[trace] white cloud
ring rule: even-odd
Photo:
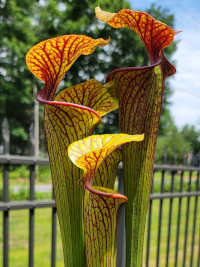
[[[174,95],[173,96],[173,101],[172,114],[176,124],[179,128],[186,124],[200,126],[200,108],[199,110],[200,102],[200,97],[199,99],[194,96],[183,91],[184,92],[179,91],[175,91]]]
[[[187,123],[190,124],[196,124],[200,119],[200,56],[200,49],[197,47],[200,42],[200,36],[197,32],[195,27],[191,27],[180,34],[181,40],[178,46],[178,49],[174,57],[177,63],[177,73],[171,81],[171,84],[174,90],[174,94],[171,99],[172,101],[172,105],[171,110],[175,120],[175,122],[178,126],[182,126]]]

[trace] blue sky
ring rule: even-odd
[[[177,126],[181,127],[185,124],[192,124],[200,128],[200,0],[162,0],[162,2],[158,0],[129,0],[134,10],[143,10],[151,5],[152,2],[156,3],[161,6],[169,9],[175,16],[175,30],[179,30],[183,31],[174,38],[179,41],[178,48],[173,58],[176,62],[177,73],[170,81],[174,93],[171,99],[172,106],[170,107],[172,115]]]

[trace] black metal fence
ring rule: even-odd
[[[52,207],[52,231],[51,254],[51,265],[52,267],[56,266],[56,209],[54,200],[45,200],[41,201],[35,200],[35,184],[36,166],[49,164],[47,159],[38,158],[32,157],[12,156],[8,155],[9,156],[0,156],[0,165],[2,165],[2,169],[3,173],[2,178],[3,179],[2,202],[0,202],[0,210],[3,214],[3,236],[2,241],[3,253],[2,257],[3,261],[3,267],[9,267],[9,235],[10,211],[14,210],[29,209],[29,232],[28,267],[34,267],[34,226],[35,208],[43,208]],[[14,165],[29,165],[29,200],[25,201],[9,201],[9,168]]]
[[[145,266],[163,266],[200,267],[200,206],[198,209],[198,203],[200,195],[200,180],[199,176],[200,172],[200,168],[177,166],[157,165],[154,169],[154,176],[152,188],[152,193],[150,199],[150,203],[147,228],[147,233],[145,262]],[[153,260],[150,259],[150,252],[153,255]],[[155,228],[154,230],[153,227],[152,220]],[[154,238],[152,234],[154,231]],[[151,247],[153,243],[153,250]]]
[[[154,176],[150,201],[149,214],[147,220],[147,231],[145,243],[144,260],[144,266],[148,267],[157,266],[163,266],[200,267],[200,208],[199,204],[200,192],[200,168],[163,165],[155,165],[154,172]],[[37,255],[34,256],[34,243],[35,235],[34,231],[35,213],[36,209],[41,208],[51,208],[52,210],[51,230],[51,244],[49,244],[51,251],[51,259],[49,260],[52,267],[56,267],[56,242],[57,238],[56,215],[56,209],[54,200],[35,200],[35,185],[36,165],[48,165],[48,159],[29,157],[2,155],[0,157],[0,164],[2,168],[3,189],[2,200],[0,203],[0,210],[3,216],[2,237],[2,255],[3,267],[9,267],[9,251],[10,249],[9,236],[10,212],[14,210],[29,209],[29,215],[28,262],[29,267],[34,267],[34,259]],[[9,201],[9,168],[14,165],[27,165],[29,168],[29,200],[23,201]]]

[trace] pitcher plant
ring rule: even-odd
[[[106,23],[115,28],[127,27],[138,34],[147,50],[150,62],[148,66],[122,68],[118,66],[110,73],[106,74],[106,83],[103,84],[94,79],[78,84],[57,93],[59,85],[65,75],[70,68],[81,55],[89,55],[99,46],[106,46],[112,40],[96,39],[82,35],[63,35],[40,42],[31,48],[26,55],[26,63],[31,72],[39,79],[44,82],[44,87],[37,95],[37,100],[44,105],[44,128],[49,157],[54,192],[62,240],[65,267],[117,267],[117,234],[118,210],[121,205],[125,205],[126,259],[125,267],[141,267],[146,218],[152,181],[155,148],[161,112],[165,78],[175,73],[175,67],[164,57],[164,48],[170,45],[176,33],[173,29],[144,12],[123,9],[116,13],[105,12],[99,6],[95,10],[97,19]],[[118,110],[120,134],[113,134],[93,135],[94,130],[102,121],[102,117],[114,110]],[[123,163],[123,172],[124,194],[116,192],[115,187],[119,162]]]

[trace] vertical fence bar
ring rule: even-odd
[[[171,232],[171,227],[172,215],[173,199],[172,197],[170,200],[169,206],[170,204],[169,208],[168,225],[168,233],[167,242],[166,259],[166,265],[164,266],[168,267],[169,261],[170,248]],[[171,179],[170,192],[172,193],[174,189],[174,177],[176,172],[172,171],[171,174]]]
[[[192,235],[191,251],[190,262],[190,267],[193,267],[194,250],[195,238],[196,227],[197,215],[198,197],[198,196],[195,197],[194,212],[193,220]],[[199,172],[197,172],[197,178],[196,182],[195,191],[197,192],[199,188]]]
[[[9,211],[7,210],[3,212],[3,267],[8,267],[9,265]],[[3,121],[2,126],[3,150],[3,152],[5,155],[9,155],[10,147],[10,133],[8,120],[6,117]],[[9,165],[7,164],[6,163],[3,167],[3,201],[5,202],[9,202]]]
[[[200,224],[199,227],[199,242],[198,246],[199,244],[198,253],[197,266],[198,267],[200,267]]]
[[[117,262],[116,267],[125,267],[126,261],[126,244],[125,221],[125,206],[123,205],[121,205],[118,212],[118,216],[117,221],[118,219],[117,230]],[[119,193],[124,194],[123,174],[123,172],[122,165],[119,169],[118,167],[118,192],[121,192]]]
[[[188,197],[187,200],[186,217],[185,229],[184,238],[184,243],[183,260],[183,265],[181,266],[185,267],[186,265],[186,260],[187,248],[188,232],[189,217],[190,213],[189,215],[190,205],[190,197]],[[186,191],[190,192],[191,190],[191,183],[192,175],[192,171],[189,172],[189,173],[188,190]]]
[[[182,204],[182,198],[180,197],[178,201],[178,207],[177,224],[176,241],[175,259],[175,262],[174,267],[177,267],[178,265],[178,259],[179,245],[180,229],[181,212]],[[183,188],[183,183],[184,171],[181,171],[180,182],[179,192],[182,192]]]
[[[57,232],[56,228],[57,226],[56,213],[56,209],[54,206],[52,209],[52,232],[51,249],[51,267],[55,267],[56,265],[56,248]]]
[[[150,248],[151,232],[151,228],[152,212],[152,203],[153,205],[152,201],[154,200],[150,199],[149,210],[148,222],[147,235],[147,241],[146,256],[146,267],[149,267],[149,260]],[[152,184],[151,193],[153,192],[154,182],[154,174],[153,177]],[[155,172],[154,173],[155,175]]]
[[[57,224],[56,211],[56,207],[53,207],[52,210],[52,227],[51,232],[52,230],[51,243],[51,267],[56,267],[56,252],[57,230]],[[54,190],[52,193],[52,198],[55,199],[54,196]]]
[[[200,267],[200,223],[199,226],[199,235],[198,239],[199,237],[198,244],[198,254],[196,255],[198,255],[197,259],[197,263],[196,267]],[[198,177],[199,179],[199,176]],[[199,188],[198,187],[198,189],[199,189]]]
[[[35,212],[34,208],[31,208],[29,211],[29,261],[28,259],[29,265],[27,266],[32,267],[34,266],[34,218]],[[29,198],[32,202],[35,198],[35,170],[36,166],[35,165],[31,165],[30,168],[30,185]]]
[[[9,265],[9,211],[7,210],[3,212],[3,267],[8,267]],[[5,202],[9,202],[9,165],[7,164],[3,166],[3,201]]]
[[[163,199],[160,199],[159,208],[159,215],[158,228],[157,245],[156,262],[156,267],[159,267],[160,255],[160,246],[161,234],[162,218],[162,213],[163,203]],[[161,182],[160,189],[160,193],[163,193],[164,191],[164,184],[165,170],[162,170]]]

